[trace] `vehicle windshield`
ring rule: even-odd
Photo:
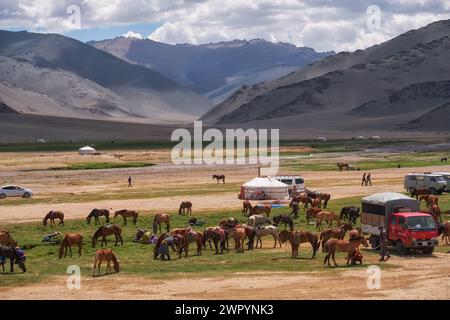
[[[442,176],[437,176],[439,177],[435,177],[436,181],[445,181],[444,177]]]
[[[432,216],[419,216],[415,217],[410,217],[406,219],[406,224],[409,229],[435,229],[436,227],[435,221],[433,220]]]

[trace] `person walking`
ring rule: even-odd
[[[371,177],[371,173],[369,172],[366,177],[366,187],[369,183],[371,187],[372,186]]]
[[[133,177],[129,176],[128,181],[128,188],[132,188],[132,178]]]
[[[365,171],[362,177],[361,187],[362,186],[367,185],[366,174],[366,173]]]
[[[379,233],[380,251],[380,257],[379,261],[382,262],[386,262],[390,257],[390,255],[388,249],[388,240],[387,233],[382,225],[379,227],[380,235]]]

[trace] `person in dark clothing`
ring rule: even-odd
[[[380,257],[379,261],[382,262],[383,262],[387,261],[390,257],[390,255],[388,249],[388,238],[387,233],[382,225],[379,228],[380,232],[379,236],[380,248]]]
[[[371,173],[368,173],[366,177],[366,187],[369,183],[371,187],[372,186],[371,177]]]
[[[133,177],[129,176],[128,181],[128,188],[132,188],[132,178]]]
[[[292,210],[291,215],[293,214],[294,219],[297,219],[298,218],[299,210],[299,202],[293,201],[292,204]]]
[[[361,187],[362,186],[367,185],[366,174],[366,173],[365,171],[362,177]]]

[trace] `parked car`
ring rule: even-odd
[[[31,189],[25,189],[19,186],[11,185],[7,185],[9,186],[4,186],[0,188],[0,199],[4,199],[7,197],[19,197],[28,198],[32,197],[33,193]]]
[[[447,188],[446,191],[450,191],[450,172],[430,172],[433,174],[441,175],[443,177],[447,184]]]
[[[305,183],[304,179],[300,176],[276,176],[275,179],[281,182],[286,184],[290,187],[292,187],[294,184],[296,187],[297,191],[305,192]]]
[[[434,174],[406,174],[404,181],[404,186],[407,191],[412,193],[414,190],[423,189],[427,189],[433,194],[440,194],[447,189],[447,183],[442,175]]]

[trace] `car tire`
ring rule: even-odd
[[[30,198],[31,194],[30,196],[30,193],[27,192],[23,194],[23,198],[27,198],[26,199]]]
[[[428,247],[422,250],[423,254],[432,254],[434,251],[434,247]]]
[[[401,240],[398,240],[396,243],[396,247],[395,247],[397,254],[402,255],[406,255],[408,252],[408,250],[404,245]]]
[[[0,199],[5,199],[6,197],[6,195],[4,194],[0,194]]]

